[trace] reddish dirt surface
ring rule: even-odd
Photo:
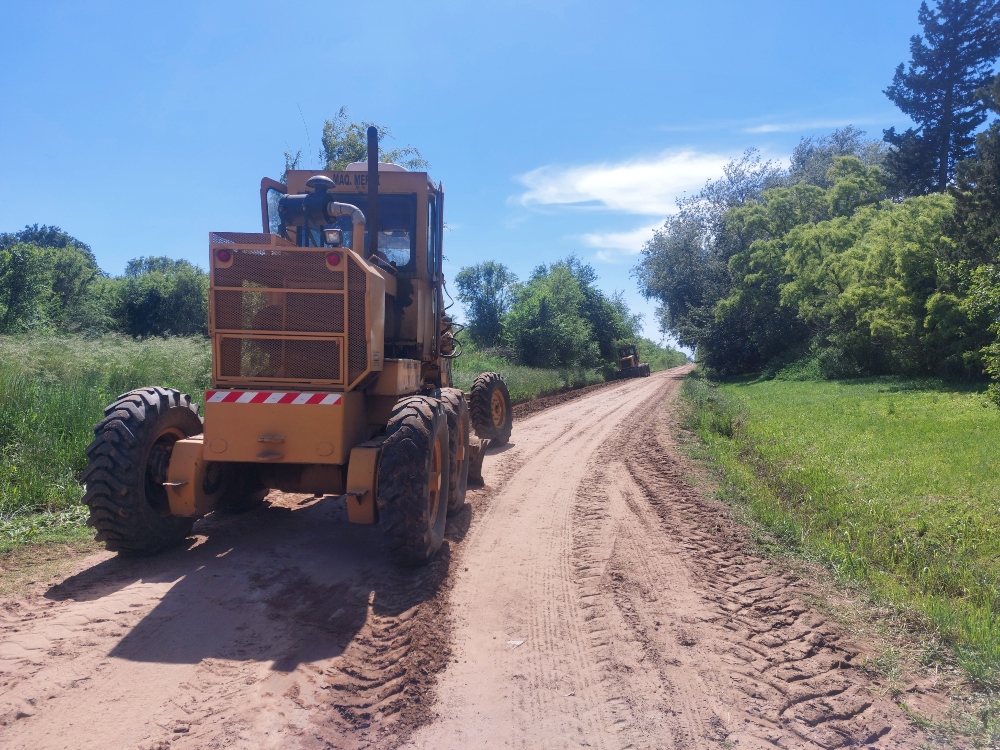
[[[435,563],[419,571],[395,569],[384,561],[376,528],[349,526],[340,500],[273,495],[269,506],[242,516],[210,517],[197,524],[191,545],[152,559],[127,561],[104,553],[81,560],[72,574],[26,596],[5,600],[0,611],[0,748],[537,748],[746,748],[919,747],[926,739],[855,665],[858,651],[829,620],[803,602],[809,584],[748,553],[741,530],[722,507],[693,488],[672,436],[672,406],[685,368],[596,388],[518,421],[512,444],[486,456],[486,489],[470,492],[469,504],[450,521],[448,543]]]

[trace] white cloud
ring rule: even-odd
[[[612,262],[618,260],[623,256],[632,256],[638,254],[646,242],[651,239],[655,230],[663,227],[663,220],[655,224],[640,227],[634,230],[622,232],[590,233],[581,236],[585,244],[598,250],[596,254],[597,258],[603,261]]]
[[[530,207],[560,206],[594,208],[643,215],[662,216],[676,209],[676,201],[685,191],[693,192],[701,188],[708,179],[718,176],[729,159],[725,156],[687,151],[663,152],[652,159],[639,159],[617,163],[602,163],[568,167],[551,165],[538,168],[517,178],[528,189],[516,199],[523,205]]]
[[[767,123],[745,128],[743,132],[752,133],[778,133],[802,131],[821,129],[835,129],[853,125],[857,126],[871,124],[879,121],[871,118],[857,118],[853,119],[833,120],[820,120],[800,121],[784,123]]]

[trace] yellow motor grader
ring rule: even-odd
[[[269,490],[344,497],[350,522],[381,525],[388,548],[401,563],[420,564],[430,560],[442,544],[447,513],[463,505],[473,452],[487,441],[503,444],[510,438],[512,413],[507,385],[498,373],[479,374],[468,397],[452,383],[452,360],[461,352],[454,337],[458,327],[447,313],[442,267],[443,187],[422,173],[378,161],[377,133],[368,129],[368,161],[351,164],[344,172],[289,170],[285,184],[264,178],[260,191],[263,233],[211,232],[209,238],[209,325],[212,349],[212,388],[204,394],[203,418],[189,396],[168,388],[147,387],[128,392],[107,408],[87,452],[90,461],[82,477],[90,524],[109,550],[152,554],[188,536],[194,520],[217,509],[244,510],[260,505]]]
[[[616,374],[616,379],[632,378],[637,377],[648,377],[650,374],[650,367],[648,363],[640,363],[639,354],[635,344],[622,345],[619,349],[619,370]]]

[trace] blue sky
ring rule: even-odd
[[[417,145],[446,189],[446,272],[486,259],[500,260],[525,278],[534,266],[574,252],[594,264],[606,290],[623,289],[635,308],[646,313],[648,334],[657,338],[650,305],[641,299],[630,276],[639,248],[672,209],[675,197],[720,174],[722,163],[751,147],[784,161],[800,138],[853,122],[878,137],[882,128],[907,122],[882,94],[897,64],[908,59],[908,38],[917,31],[917,0],[629,2],[335,2],[14,3],[4,2],[4,43],[0,50],[0,231],[16,230],[28,223],[55,224],[92,245],[104,270],[119,274],[130,257],[165,254],[204,264],[208,230],[259,231],[259,179],[280,176],[284,150],[307,152],[302,167],[316,166],[322,122],[346,104],[352,117],[390,126],[397,145]]]

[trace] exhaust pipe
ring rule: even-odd
[[[327,205],[327,212],[330,217],[350,216],[352,223],[352,250],[360,255],[364,256],[364,233],[366,225],[366,218],[361,210],[357,207],[351,204],[336,202],[332,202]]]
[[[379,152],[378,147],[378,131],[374,125],[367,128],[367,186],[368,190],[367,223],[369,229],[368,246],[367,251],[364,256],[367,259],[376,255],[378,251],[378,184],[379,180],[378,167]]]

